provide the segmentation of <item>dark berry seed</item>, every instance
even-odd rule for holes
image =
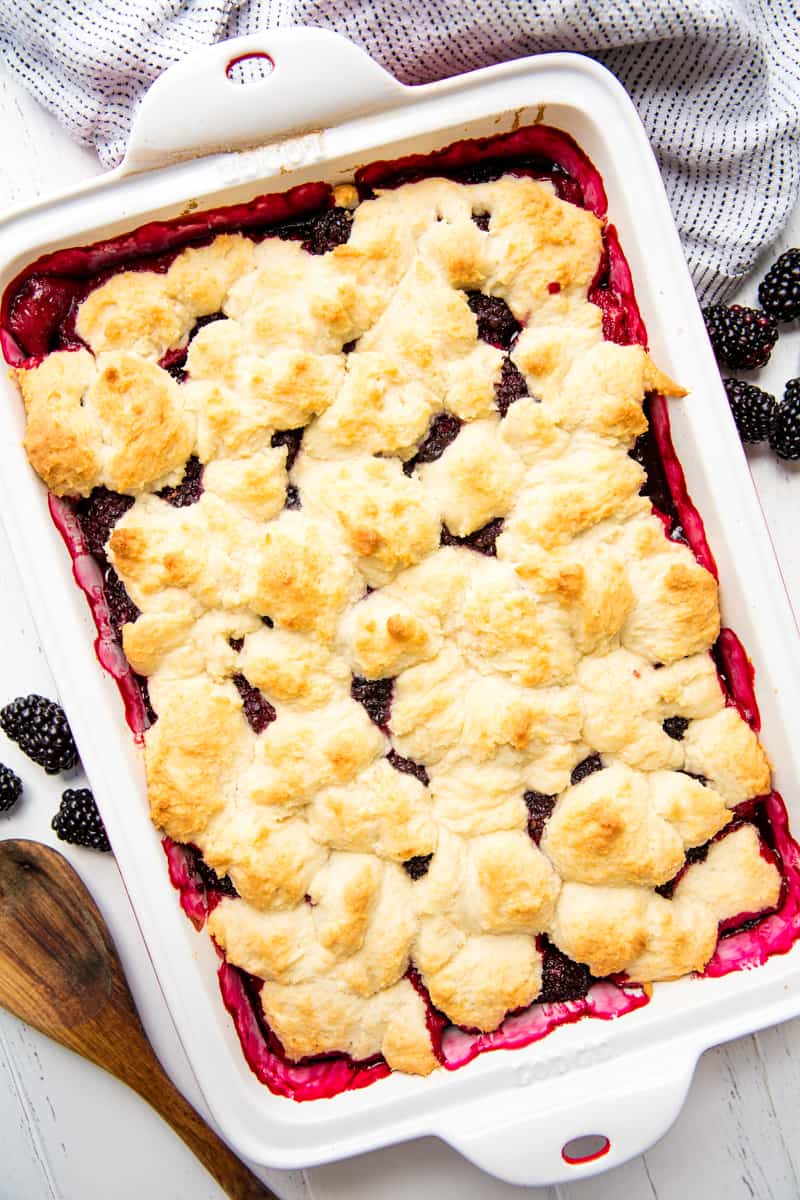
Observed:
[[[342,346],[342,353],[346,355],[350,354],[356,347],[358,338],[353,340],[349,341]]]
[[[417,880],[427,874],[433,854],[414,856],[402,863],[403,867],[412,880]]]
[[[544,794],[537,791],[528,791],[523,795],[528,811],[528,832],[533,841],[538,845],[541,839],[546,822],[551,815],[556,803],[557,796]]]
[[[105,549],[112,530],[115,525],[134,503],[134,497],[114,492],[104,487],[96,487],[89,496],[76,501],[75,512],[89,552],[102,561],[105,557]]]
[[[764,441],[768,439],[776,413],[776,401],[772,395],[753,385],[741,380],[733,379],[722,379],[731,410],[742,441],[750,443]]]
[[[387,761],[391,764],[393,768],[400,772],[412,775],[426,786],[429,786],[429,778],[428,773],[424,765],[407,758],[400,756],[396,751],[392,750],[387,756]]]
[[[662,723],[662,727],[669,737],[678,741],[682,740],[685,733],[689,725],[689,721],[683,717],[677,716],[666,718]]]
[[[268,616],[261,615],[261,620],[264,625],[269,628],[274,628],[274,623],[272,619]]]
[[[9,738],[18,744],[23,753],[45,769],[46,773],[53,774],[73,768],[78,761],[78,753],[64,712],[60,705],[50,699],[34,694],[13,701],[0,710],[0,726]]]
[[[786,385],[782,403],[777,407],[769,436],[769,443],[774,452],[782,459],[792,461],[800,459],[800,377],[789,381]]]
[[[272,447],[277,447],[283,445],[287,446],[287,456],[285,465],[287,471],[291,469],[295,461],[300,448],[304,430],[302,427],[297,429],[282,430],[277,432],[272,435],[271,442]]]
[[[501,297],[484,295],[486,294],[474,291],[467,293],[468,305],[477,319],[478,337],[491,345],[508,350],[522,327],[513,315],[506,302]]]
[[[228,639],[230,647],[236,652],[240,652],[244,644],[244,637],[232,637]]]
[[[21,779],[7,766],[0,764],[0,812],[7,812],[14,806],[22,793],[23,787]]]
[[[457,545],[469,548],[486,556],[496,557],[496,541],[503,528],[504,518],[495,518],[484,526],[470,534],[463,537],[457,537],[450,532],[446,525],[442,525],[441,532],[441,545],[446,546]]]
[[[472,213],[472,221],[484,232],[488,231],[490,222],[490,214],[486,213]]]
[[[529,394],[527,384],[523,375],[510,359],[506,357],[502,364],[500,377],[495,386],[495,402],[501,417],[505,417],[511,405],[517,400]]]
[[[416,454],[404,464],[404,472],[410,476],[417,465],[432,462],[439,458],[447,447],[455,440],[462,426],[461,420],[450,413],[442,412],[432,419],[427,433]]]
[[[256,734],[262,733],[276,718],[277,714],[274,708],[258,689],[251,685],[244,675],[238,674],[233,677],[233,681],[242,699],[243,711],[250,726]]]
[[[186,464],[183,478],[180,484],[163,488],[157,494],[160,498],[176,508],[180,508],[192,505],[198,501],[203,493],[203,465],[196,456],[191,456]]]
[[[733,369],[748,370],[763,366],[768,360],[778,336],[777,322],[771,315],[762,311],[737,305],[730,306],[714,305],[703,309],[708,334],[718,362]]]
[[[782,254],[768,271],[758,290],[758,297],[760,306],[782,323],[800,318],[800,249],[794,248]]]
[[[542,985],[537,1001],[543,1003],[557,1003],[584,998],[594,980],[587,965],[572,960],[565,955],[547,939],[543,936]]]
[[[348,210],[338,207],[333,207],[312,220],[310,237],[302,243],[303,248],[315,255],[323,254],[348,241],[352,225],[352,216]]]
[[[107,852],[111,849],[102,820],[96,806],[92,793],[87,789],[67,789],[63,793],[59,809],[50,824],[60,839],[71,844]]]
[[[388,724],[391,708],[394,678],[370,680],[357,676],[352,676],[351,693],[352,698],[362,704],[372,721],[380,727],[384,727]]]
[[[602,769],[603,765],[600,755],[594,754],[589,756],[576,765],[571,774],[570,783],[574,786],[593,773]]]

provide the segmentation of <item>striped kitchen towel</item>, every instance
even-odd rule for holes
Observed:
[[[800,0],[447,0],[46,0],[0,0],[0,45],[8,68],[76,139],[95,148],[107,166],[121,160],[137,102],[152,79],[199,45],[290,23],[332,27],[352,39],[404,82],[424,82],[524,55],[557,50],[579,51],[598,59],[613,71],[632,95],[655,148],[697,290],[705,302],[724,299],[764,247],[777,237],[798,196],[800,175]]]

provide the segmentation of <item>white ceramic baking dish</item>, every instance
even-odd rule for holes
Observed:
[[[675,442],[719,564],[725,621],[739,633],[755,664],[765,741],[796,827],[800,828],[798,753],[789,732],[800,707],[797,630],[710,350],[654,158],[629,98],[609,73],[588,59],[562,54],[522,60],[423,87],[402,87],[352,44],[319,29],[288,29],[211,47],[171,69],[151,88],[138,115],[126,160],[120,168],[56,201],[46,201],[0,224],[0,290],[28,263],[46,251],[105,238],[153,219],[231,203],[308,180],[348,180],[358,165],[543,120],[572,134],[602,173],[658,363],[691,390],[689,398],[670,406]],[[74,584],[66,551],[48,515],[45,493],[22,452],[23,411],[13,384],[3,378],[0,408],[0,484],[3,514],[43,642],[174,1022],[214,1117],[233,1147],[257,1162],[281,1168],[311,1165],[427,1134],[441,1137],[484,1169],[509,1182],[531,1185],[573,1179],[620,1163],[645,1149],[668,1129],[683,1103],[698,1056],[706,1047],[800,1014],[800,947],[754,971],[656,986],[651,1004],[616,1021],[582,1020],[524,1049],[485,1054],[457,1072],[441,1071],[426,1079],[395,1075],[362,1091],[301,1105],[273,1095],[251,1075],[218,992],[215,956],[207,936],[193,932],[170,885],[159,837],[148,820],[142,760],[125,724],[117,689],[93,655],[94,630],[84,598]],[[264,81],[242,88],[225,77],[230,60],[253,51],[269,54],[275,69]],[[603,1158],[570,1166],[561,1155],[566,1141],[582,1134],[603,1134],[611,1144]]]

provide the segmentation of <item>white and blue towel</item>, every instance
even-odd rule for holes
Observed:
[[[705,302],[724,299],[766,245],[777,237],[800,191],[800,0],[468,0],[0,0],[0,44],[7,67],[78,141],[95,148],[105,165],[121,160],[137,102],[154,78],[197,46],[282,25],[305,24],[333,28],[355,41],[404,82],[424,82],[521,56],[556,50],[578,51],[599,59],[615,73],[631,94],[655,148],[698,292]]]

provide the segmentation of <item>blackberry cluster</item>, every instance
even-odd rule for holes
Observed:
[[[767,273],[758,290],[758,299],[762,308],[780,322],[787,322],[800,318],[800,249],[796,248],[787,251],[779,257]]]
[[[766,365],[778,337],[777,323],[771,315],[762,311],[738,305],[729,306],[714,305],[704,308],[703,314],[713,350],[719,363],[736,370],[750,370]]]
[[[7,812],[14,806],[22,793],[23,787],[21,779],[7,766],[0,764],[0,812]]]
[[[800,318],[800,248],[792,248],[781,255],[769,269],[758,287],[759,310],[740,306],[713,305],[703,310],[709,337],[718,362],[735,370],[750,370],[765,365],[778,338],[778,322],[787,322]],[[742,441],[746,443],[767,442],[777,456],[788,461],[800,461],[800,378],[789,379],[781,401],[748,381],[726,378],[723,382],[733,417]]]
[[[49,775],[72,769],[78,761],[78,752],[64,712],[59,704],[43,696],[33,694],[13,701],[0,710],[0,728],[33,761],[44,768]]]
[[[738,379],[722,379],[734,419],[742,441],[750,443],[762,442],[768,440],[777,409],[775,398],[754,385]]]
[[[800,460],[800,377],[787,381],[782,402],[777,408],[774,420],[770,430],[769,441],[771,447],[778,457],[792,461]]]
[[[91,791],[84,789],[68,789],[64,791],[58,812],[53,818],[51,824],[59,839],[71,844],[107,852],[111,849],[103,823]]]

